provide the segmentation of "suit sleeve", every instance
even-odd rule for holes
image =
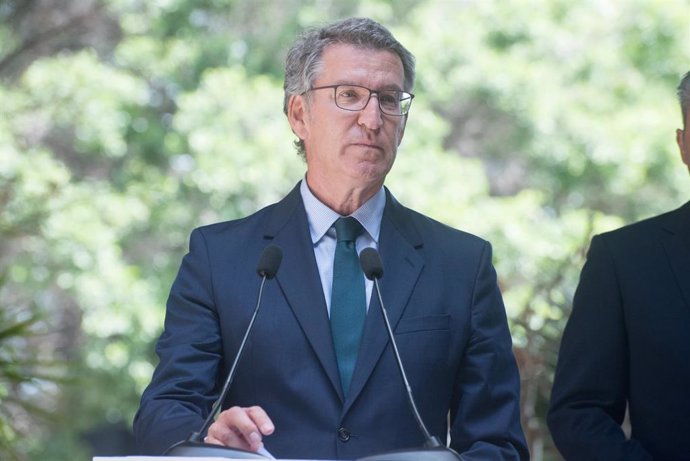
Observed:
[[[595,236],[592,240],[587,260],[582,271],[579,284],[574,297],[572,312],[563,334],[547,420],[556,446],[567,460],[646,460],[651,459],[638,442],[627,439],[621,427],[626,410],[628,382],[627,338],[621,293],[617,277],[615,262],[603,236]]]
[[[156,351],[160,360],[150,384],[143,394],[140,407],[134,421],[134,432],[140,449],[144,454],[161,455],[170,445],[185,439],[194,431],[199,430],[218,392],[218,373],[222,347],[217,316],[214,306],[207,248],[201,231],[195,230],[190,237],[190,251],[184,258],[168,298],[164,330],[156,346]]]
[[[470,337],[456,379],[455,390],[450,414],[451,434],[451,447],[460,453],[463,460],[528,460],[529,456],[520,422],[520,390],[519,375],[512,350],[512,340],[509,332],[505,310],[491,258],[491,245],[485,242],[477,269],[471,304]]]

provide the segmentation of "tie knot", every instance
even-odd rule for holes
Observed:
[[[354,242],[358,236],[362,233],[363,229],[362,225],[354,217],[348,217],[344,218],[338,218],[335,223],[337,242]]]

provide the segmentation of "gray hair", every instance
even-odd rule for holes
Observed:
[[[686,122],[689,115],[690,105],[690,71],[685,74],[680,83],[677,89],[677,95],[680,103],[684,129],[686,126]]]
[[[289,98],[293,96],[300,95],[311,89],[313,83],[322,67],[322,56],[325,49],[329,46],[335,44],[345,44],[367,49],[391,51],[399,56],[403,65],[404,77],[404,91],[411,92],[414,86],[415,76],[415,58],[384,26],[368,18],[349,18],[320,27],[310,28],[304,31],[298,38],[288,52],[286,60],[284,86],[284,112],[287,116]],[[305,155],[304,144],[301,139],[294,142],[298,152],[303,158]]]

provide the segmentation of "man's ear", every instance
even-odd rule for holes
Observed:
[[[306,97],[302,95],[293,95],[289,97],[287,115],[289,123],[293,132],[299,139],[304,140],[308,135],[309,130],[308,115],[309,117]]]
[[[676,141],[679,148],[680,154],[683,162],[690,170],[690,145],[687,145],[686,141],[685,130],[681,129],[676,129]]]
[[[404,136],[406,125],[408,117],[409,114],[405,114],[403,117],[401,130],[400,132],[400,136],[398,140],[398,147],[399,147],[401,143]]]

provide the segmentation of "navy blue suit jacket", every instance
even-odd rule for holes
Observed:
[[[263,439],[267,449],[280,458],[352,459],[368,454],[407,447],[420,447],[424,441],[410,410],[376,298],[370,304],[357,363],[348,397],[344,397],[341,389],[327,311],[301,197],[297,186],[285,199],[246,218],[199,228],[192,233],[189,253],[185,256],[169,297],[164,330],[156,347],[160,362],[145,393],[133,427],[142,451],[155,454],[199,428],[218,394],[253,311],[260,282],[254,268],[263,249],[272,242],[283,250],[283,261],[275,279],[266,283],[262,306],[224,407],[262,405],[275,424],[275,433]],[[524,459],[528,457],[519,419],[519,380],[503,305],[491,259],[490,245],[481,239],[446,226],[401,206],[388,192],[381,228],[379,249],[386,272],[379,285],[419,409],[431,433],[445,439],[450,415],[451,446],[471,459]]]
[[[563,336],[548,418],[548,423],[557,447],[567,460],[690,460],[690,283],[690,202],[679,209],[593,238],[574,301],[573,309]],[[632,436],[628,440],[620,427],[628,404]]]

